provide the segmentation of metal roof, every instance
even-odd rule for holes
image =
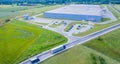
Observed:
[[[99,5],[91,5],[77,4],[71,4],[73,5],[69,5],[59,8],[49,11],[44,12],[47,13],[53,13],[66,14],[71,14],[84,15],[90,15],[97,16],[101,16],[101,9]]]

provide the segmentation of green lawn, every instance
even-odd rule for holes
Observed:
[[[118,9],[120,10],[120,5],[118,4],[113,5]]]
[[[97,59],[98,59],[99,56],[103,58],[104,59],[106,60],[104,61],[108,64],[120,64],[120,63],[119,63],[116,61],[112,59],[111,59],[108,57],[93,50],[84,46],[80,45],[79,45],[77,46],[76,46],[68,50],[63,52],[48,59],[40,63],[41,64],[95,64],[91,56],[91,54],[94,54]],[[102,63],[98,63],[101,61],[97,60],[96,59],[97,64],[101,64]]]
[[[120,32],[120,29],[118,29],[102,36],[87,42],[88,43],[83,44],[88,47],[96,50],[110,57],[119,61],[120,61],[120,34],[119,36]]]
[[[42,25],[48,25],[48,23],[47,23],[35,22],[36,23]]]
[[[103,22],[111,20],[110,18],[102,18],[101,22],[102,21]]]
[[[71,23],[63,30],[66,31],[73,25],[76,24],[87,24],[89,23],[78,21],[76,21]]]
[[[40,28],[38,26],[23,22],[17,20],[13,20],[13,21],[7,24],[0,27],[0,37],[1,35],[0,40],[0,64],[19,64],[17,63],[27,58],[39,53],[54,47],[64,43],[67,42],[67,38],[66,38],[63,36],[57,33],[47,30]]]
[[[53,24],[48,27],[50,27],[55,28],[63,24],[65,22],[63,21],[57,24]]]
[[[42,15],[38,16],[40,18],[44,18],[44,17],[43,13]]]
[[[44,29],[38,27],[38,26],[23,22],[17,20],[13,20],[13,21],[0,27],[0,64],[19,64],[17,63],[34,55],[49,49],[64,43],[67,42],[67,38],[57,33]],[[120,30],[116,30],[116,31],[109,33],[104,36],[101,36],[103,41],[98,41],[102,39],[101,38],[97,38],[88,42],[83,46],[81,45],[75,47],[51,58],[41,63],[42,64],[79,64],[92,64],[91,53],[95,54],[95,56],[99,56],[103,57],[108,64],[119,64],[119,63],[105,56],[94,51],[90,49],[91,48],[96,50],[112,58],[120,61],[120,51],[119,53],[120,46],[119,42],[120,35],[119,37]],[[55,5],[53,6],[37,7],[38,8],[34,7],[32,9],[28,8],[21,8],[17,10],[16,5],[15,8],[9,8],[11,9],[7,8],[12,6],[6,6],[4,7],[0,6],[0,13],[2,17],[1,18],[5,17],[5,18],[9,17],[13,17],[19,15],[26,14],[24,13],[29,13],[32,15],[33,15],[44,12],[45,11],[56,8],[61,7],[61,5]],[[94,29],[92,29],[86,32],[82,33],[76,34],[76,36],[84,36],[86,35],[102,29],[115,24],[120,23],[118,19],[116,22],[111,23],[103,25],[97,25],[97,23],[94,27]],[[109,7],[109,8],[116,17],[119,18],[120,16],[119,14]],[[84,47],[86,46],[88,47]],[[99,62],[98,60],[97,62]],[[7,12],[4,12],[5,11]],[[112,40],[113,39],[115,40]]]
[[[113,13],[115,17],[119,19],[120,16],[119,13],[118,13],[109,6],[107,4],[108,9]]]
[[[120,51],[119,53],[120,47],[120,42],[119,44],[120,40],[119,37],[120,39],[119,33],[120,35],[120,29],[113,31],[107,34],[97,38],[90,41],[89,41],[85,44],[84,45],[90,48],[95,49],[95,50],[100,52],[116,60],[120,61]],[[117,18],[119,18],[120,16],[119,14],[114,11],[114,10],[109,7],[108,7],[113,13],[116,17]],[[113,24],[114,23],[116,24],[117,22],[118,24],[120,20],[118,19],[116,22],[110,23],[112,26]],[[106,26],[109,25],[109,24],[106,24]]]

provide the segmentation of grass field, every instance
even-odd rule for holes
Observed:
[[[120,61],[120,38],[119,40],[120,36],[119,33],[120,35],[120,29],[117,30],[113,31],[107,34],[102,36],[90,41],[85,44],[84,45],[88,47],[96,50],[110,57],[119,61]]]
[[[119,33],[120,35],[120,29],[118,29],[102,36],[87,42],[88,43],[83,44],[86,46],[90,48],[94,49],[99,52],[105,54],[105,55],[110,57],[120,62],[120,50],[119,52],[120,48],[120,38],[119,40],[120,36]],[[119,18],[119,14],[115,13],[114,11],[114,14],[116,14],[116,17]],[[113,10],[112,9],[112,11],[113,11]],[[118,19],[118,21],[119,21],[119,20]]]
[[[73,25],[76,24],[87,24],[89,23],[79,21],[78,23],[78,21],[76,22],[76,21],[71,23],[63,30],[66,31]]]
[[[119,13],[118,13],[109,6],[107,4],[108,9],[112,12],[117,19],[119,19],[120,16]]]
[[[120,10],[120,5],[118,4],[113,5],[116,6],[114,7]]]
[[[13,21],[7,24],[0,27],[0,37],[1,35],[0,40],[0,64],[19,64],[17,63],[27,58],[39,53],[54,47],[64,43],[67,42],[67,38],[66,38],[63,36],[57,33],[50,31],[40,28],[35,25],[34,25],[27,23],[16,20],[13,20]]]
[[[102,21],[103,22],[111,20],[110,18],[102,18],[101,22]]]
[[[54,57],[48,59],[40,63],[41,64],[95,64],[91,56],[91,54],[94,54],[96,58],[97,57],[99,56],[103,58],[104,58],[106,63],[109,64],[120,64],[120,63],[116,61],[109,58],[110,57],[104,56],[104,55],[97,52],[91,49],[81,45],[77,45],[79,46],[76,46],[64,52],[54,56]],[[98,63],[101,61],[97,60],[96,59],[97,64],[101,64],[102,63]]]
[[[49,49],[64,43],[67,42],[67,38],[57,33],[47,30],[38,27],[38,26],[23,22],[17,20],[13,20],[13,21],[0,27],[0,64],[17,64],[21,61],[30,57],[34,55]],[[120,43],[119,37],[120,39],[119,32],[120,34],[120,29],[115,31],[114,31],[105,35],[90,41],[85,44],[81,45],[79,45],[68,50],[45,61],[40,64],[44,64],[82,64],[93,64],[91,57],[91,53],[96,55],[95,56],[95,57],[102,56],[100,57],[104,58],[107,63],[108,64],[120,64],[116,61],[117,60],[120,61],[120,53],[119,51],[120,47],[119,41]],[[4,13],[0,13],[2,17],[1,18],[5,17],[5,18],[9,17],[13,16],[12,17],[23,14],[28,13],[32,14],[33,15],[44,12],[45,11],[56,8],[61,7],[60,5],[56,5],[52,6],[38,7],[30,7],[33,9],[27,8],[21,8],[17,10],[17,7],[12,6],[12,9],[11,6],[0,6],[0,11],[1,11]],[[78,36],[84,36],[93,32],[100,30],[104,28],[115,24],[120,23],[119,20],[119,19],[115,22],[103,25],[97,25],[97,23],[94,27],[94,29],[92,29],[86,32],[78,34],[75,35]],[[113,10],[109,7],[109,8],[117,18],[119,18],[120,16],[120,15]],[[104,53],[102,54],[90,49],[94,49],[102,53]],[[103,54],[107,55],[108,56],[104,56]],[[99,62],[100,61],[98,59],[97,62]],[[111,59],[109,58],[110,56],[112,59]],[[114,60],[112,60],[113,59],[116,59]],[[7,11],[5,12],[3,11]],[[101,63],[97,63],[99,64]],[[7,16],[4,16],[5,15]],[[112,40],[113,39],[115,40]]]
[[[0,18],[8,17],[15,16],[19,14],[21,14],[20,10],[21,11],[26,10],[33,8],[42,7],[44,6],[18,6],[12,5],[14,6],[10,5],[0,5],[0,15],[1,13]]]
[[[46,6],[42,5],[34,6],[20,6],[12,5],[14,6],[10,5],[0,5],[0,15],[1,13],[0,18],[9,18],[14,17],[25,14],[26,13],[28,13],[32,15],[39,14],[45,11],[46,11],[57,8],[63,6],[61,5],[56,5]]]

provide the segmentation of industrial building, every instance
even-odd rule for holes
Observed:
[[[65,19],[76,20],[80,20],[95,21],[101,21],[102,17],[102,10],[99,5],[91,5],[77,4],[71,4],[73,5],[68,5],[60,8],[49,11],[44,12],[44,17],[48,18],[52,18]]]

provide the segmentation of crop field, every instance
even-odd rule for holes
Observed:
[[[17,63],[28,58],[34,55],[47,50],[54,47],[64,43],[67,42],[67,38],[66,38],[63,36],[57,33],[47,30],[37,27],[39,26],[34,25],[24,22],[16,20],[12,20],[14,21],[7,23],[7,24],[0,27],[0,64],[19,64]]]
[[[9,5],[0,5],[0,15],[1,13],[0,18],[2,18],[12,16],[19,14],[20,14],[20,11],[29,9],[38,7],[36,6],[37,7],[33,6],[34,7],[30,6],[31,7],[27,6],[21,6]],[[42,6],[41,5],[41,7],[42,7]]]
[[[40,63],[41,64],[103,64],[101,63],[100,62],[100,61],[98,57],[102,57],[105,61],[104,64],[106,63],[107,64],[118,64],[120,63],[116,61],[112,59],[111,59],[108,57],[93,50],[84,46],[80,45],[79,45],[77,46],[76,46],[66,51],[64,51],[64,52],[54,56],[53,57],[46,60]],[[95,56],[96,60],[93,60],[93,57],[90,55],[93,54]]]
[[[57,8],[62,6],[63,5],[58,5],[46,6],[42,5],[34,6],[23,6],[9,5],[0,5],[0,15],[1,13],[0,18],[7,18],[14,17],[20,15],[22,15],[28,13],[32,15],[39,14],[45,11],[46,11]]]

